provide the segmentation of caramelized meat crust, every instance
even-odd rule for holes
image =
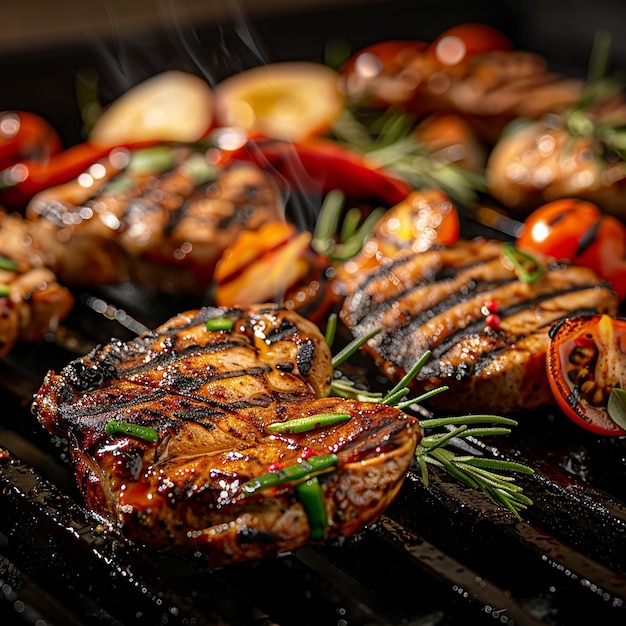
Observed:
[[[363,347],[391,380],[398,381],[428,349],[433,356],[412,383],[418,394],[446,384],[451,390],[431,398],[439,407],[454,411],[504,412],[530,409],[550,404],[553,399],[544,368],[551,324],[565,316],[589,311],[616,314],[619,306],[616,296],[590,269],[557,262],[553,259],[533,255],[543,269],[541,276],[531,283],[521,280],[503,251],[502,242],[477,239],[434,248],[423,253],[399,252],[383,265],[362,274],[359,283],[345,299],[340,315],[355,337],[360,337],[378,328],[383,329]]]
[[[67,365],[60,373],[50,372],[35,398],[33,410],[46,429],[69,437],[78,483],[88,507],[119,522],[131,537],[155,549],[202,554],[213,567],[291,550],[314,539],[349,536],[376,520],[398,491],[422,433],[417,420],[392,407],[327,396],[333,372],[328,347],[318,328],[298,315],[281,307],[260,305],[245,309],[207,308],[178,315],[159,328],[128,343],[114,342]],[[328,413],[346,416],[341,423],[299,432],[274,432],[269,425]],[[306,467],[311,464],[310,475],[256,490],[249,486],[266,480],[268,474]],[[319,485],[317,505],[326,521],[322,530],[297,485],[311,480]],[[109,434],[107,426],[113,422],[148,428],[154,441],[122,433]],[[214,320],[229,320],[224,330],[209,330]],[[316,471],[316,462],[330,459],[330,465]]]

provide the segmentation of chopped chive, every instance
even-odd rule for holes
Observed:
[[[281,485],[290,482],[308,480],[316,474],[326,471],[336,466],[338,462],[338,457],[334,454],[329,454],[325,455],[313,456],[307,459],[272,472],[262,475],[247,482],[242,485],[242,490],[246,497],[254,494],[261,490]]]
[[[526,283],[531,283],[537,280],[543,274],[544,269],[534,257],[527,253],[518,249],[513,243],[502,243],[503,254],[510,260],[514,267],[516,273],[521,280]]]
[[[121,422],[112,419],[108,421],[105,427],[105,432],[110,435],[128,435],[140,439],[155,443],[158,441],[158,432],[153,428],[136,424]]]
[[[232,319],[225,317],[216,317],[218,318],[209,319],[206,323],[206,329],[210,331],[228,331],[232,330],[234,326],[234,322]]]
[[[293,419],[283,422],[275,422],[268,425],[267,429],[275,433],[300,433],[348,421],[352,417],[348,414],[342,413],[322,413],[309,416]]]
[[[17,271],[19,267],[18,263],[14,260],[10,259],[3,255],[0,255],[0,269],[10,271]]]
[[[296,495],[304,507],[309,522],[310,532],[310,538],[315,541],[325,539],[328,523],[326,507],[322,489],[316,476],[306,481],[297,485],[295,488]]]
[[[195,184],[200,185],[216,179],[217,177],[218,168],[213,164],[208,162],[204,155],[199,153],[194,153],[185,161],[181,165],[181,170],[193,180]]]
[[[148,174],[152,173],[156,174],[164,172],[174,166],[175,162],[174,156],[172,150],[166,146],[156,146],[134,150],[131,154],[130,159],[125,171],[140,174]]]

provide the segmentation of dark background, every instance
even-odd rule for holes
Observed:
[[[64,40],[28,37],[28,19],[20,22],[24,32],[23,45],[2,51],[0,67],[4,87],[0,90],[0,110],[16,109],[32,111],[46,116],[57,129],[68,146],[83,139],[82,122],[77,103],[77,87],[86,69],[96,73],[100,103],[106,104],[133,85],[158,72],[173,68],[183,69],[203,76],[212,84],[245,67],[281,60],[324,60],[329,47],[355,51],[373,42],[397,38],[432,40],[445,29],[455,24],[469,21],[486,23],[503,31],[518,48],[537,52],[546,57],[554,70],[584,77],[595,32],[607,29],[613,36],[613,70],[626,70],[626,3],[620,0],[590,2],[578,0],[544,2],[513,0],[475,2],[402,0],[378,1],[325,1],[316,9],[309,4],[272,2],[262,10],[263,2],[226,0],[219,15],[214,11],[196,12],[191,22],[184,22],[176,12],[181,3],[147,2],[145,16],[135,16],[131,27],[120,28],[124,17],[119,6],[98,1],[97,7],[106,11],[108,22],[103,28],[87,27],[70,31]],[[45,4],[57,13],[61,23],[70,26],[74,15],[62,2]],[[217,7],[207,0],[207,7]]]

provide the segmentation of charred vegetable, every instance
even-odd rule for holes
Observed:
[[[626,386],[626,320],[605,315],[569,317],[554,326],[550,334],[550,344],[547,359],[548,377],[556,400],[566,415],[583,428],[602,435],[619,436],[626,434],[626,419],[624,397]]]

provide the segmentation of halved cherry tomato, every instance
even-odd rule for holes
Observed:
[[[6,168],[22,160],[46,163],[50,156],[62,150],[62,142],[55,129],[41,116],[29,112],[19,111],[5,111],[0,114],[0,169]]]
[[[84,172],[88,167],[109,154],[116,148],[84,142],[57,153],[44,162],[26,160],[17,162],[0,172],[0,201],[11,208],[22,209],[35,194],[47,188],[67,182]],[[139,142],[136,144],[123,146],[119,148],[132,148],[150,145],[155,142]]]
[[[410,187],[403,181],[369,164],[358,154],[331,141],[320,138],[313,138],[308,140],[295,143],[266,139],[250,140],[242,147],[225,154],[225,160],[241,160],[252,161],[262,168],[271,171],[286,183],[288,187],[296,191],[324,194],[336,189],[342,191],[347,198],[381,203],[387,206],[392,206],[403,200],[410,191]]]
[[[547,355],[547,370],[550,384],[556,401],[565,414],[576,423],[586,429],[598,434],[613,436],[625,435],[626,431],[609,413],[607,406],[612,388],[626,389],[626,319],[597,314],[569,317],[556,324],[550,331],[550,343]]]
[[[404,200],[385,212],[375,225],[371,236],[365,243],[359,253],[336,268],[334,279],[339,291],[346,294],[363,272],[386,263],[401,250],[409,249],[415,252],[423,252],[438,244],[447,244],[455,242],[460,237],[460,221],[458,211],[449,196],[439,189],[425,189],[411,192]]]
[[[504,51],[513,49],[513,45],[509,39],[498,30],[488,25],[477,23],[464,23],[449,28],[442,32],[431,44],[429,48],[429,53],[433,54],[437,60],[444,65],[456,65],[476,55],[496,51]]]
[[[559,260],[567,259],[576,264],[591,268],[602,278],[610,282],[621,302],[626,299],[626,227],[619,219],[605,214],[593,203],[573,198],[566,198],[554,201],[541,206],[528,216],[524,223],[524,230],[517,240],[518,247],[552,256]]]

